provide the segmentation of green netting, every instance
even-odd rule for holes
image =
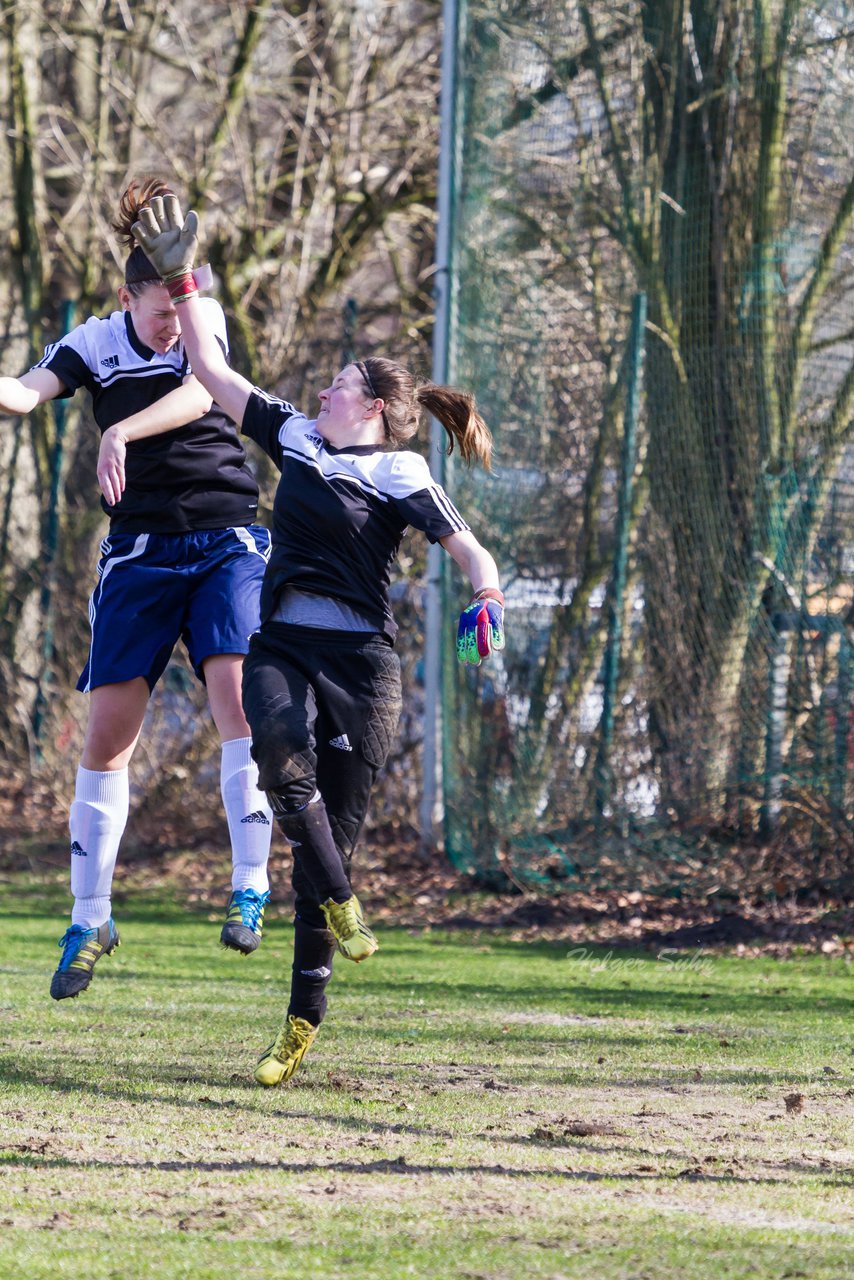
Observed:
[[[497,438],[493,476],[456,474],[452,482],[501,566],[507,597],[508,647],[502,659],[474,671],[444,670],[446,844],[457,864],[487,876],[506,871],[521,882],[679,883],[735,845],[774,841],[819,874],[840,873],[851,844],[851,623],[854,598],[854,243],[854,81],[850,6],[735,0],[574,5],[488,1],[460,7],[449,376],[475,390]],[[459,584],[448,584],[448,613],[459,598]]]

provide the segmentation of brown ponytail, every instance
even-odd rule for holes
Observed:
[[[417,388],[416,397],[420,404],[440,422],[449,438],[449,453],[453,451],[454,442],[458,445],[460,453],[466,464],[478,460],[487,470],[491,470],[492,444],[492,435],[486,423],[478,412],[474,396],[459,389],[428,383]]]
[[[149,285],[162,283],[156,271],[134,239],[132,227],[139,217],[139,211],[155,196],[174,194],[165,182],[158,178],[149,178],[140,182],[132,181],[120,197],[117,220],[111,224],[129,252],[125,268],[125,283],[131,292],[138,296]]]
[[[417,432],[422,407],[438,419],[449,438],[449,454],[456,443],[463,459],[468,463],[479,461],[488,471],[491,467],[492,438],[488,427],[479,413],[473,395],[461,390],[429,383],[417,385],[412,374],[395,362],[379,357],[370,357],[356,365],[372,398],[384,400],[383,420],[389,443],[398,448]]]

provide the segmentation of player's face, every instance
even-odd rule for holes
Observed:
[[[159,354],[166,354],[180,338],[181,330],[177,311],[165,285],[150,285],[138,297],[127,290],[120,290],[120,298],[125,309],[130,311],[135,331],[140,341]]]
[[[353,365],[348,365],[337,374],[329,386],[318,393],[321,405],[317,420],[317,426],[320,433],[334,443],[344,443],[348,432],[354,428],[362,426],[370,416],[373,403],[360,371]]]

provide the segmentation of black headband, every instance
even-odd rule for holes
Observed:
[[[361,361],[357,361],[356,366],[364,380],[371,394],[372,398],[377,399],[381,398],[377,393],[365,363]]]
[[[378,394],[368,371],[366,364],[361,361],[356,361],[355,366],[359,371],[373,399],[383,399]],[[387,435],[389,430],[384,408],[381,411],[381,416]]]

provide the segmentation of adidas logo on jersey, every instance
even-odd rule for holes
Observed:
[[[118,368],[120,361],[118,354],[114,354],[101,359],[101,365],[109,369]]]
[[[336,736],[329,740],[329,744],[332,746],[345,751],[352,751],[352,747],[346,734]]]
[[[269,820],[261,810],[252,813],[241,819],[241,824],[258,823],[265,825],[270,825]]]
[[[315,434],[307,434],[306,439],[313,444],[319,447],[324,443],[322,436]]]
[[[77,841],[73,841],[71,845],[71,853],[76,856],[87,857],[87,853]]]

